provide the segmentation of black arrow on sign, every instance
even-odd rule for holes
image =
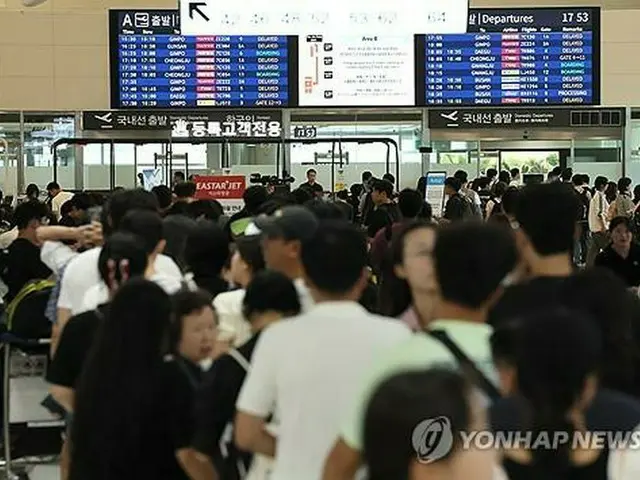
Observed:
[[[189,15],[192,20],[194,17],[194,13],[197,12],[206,22],[210,21],[210,19],[201,9],[201,7],[206,7],[208,3],[204,2],[194,2],[189,4]]]

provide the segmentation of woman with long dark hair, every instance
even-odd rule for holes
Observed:
[[[591,441],[604,431],[623,435],[634,431],[640,422],[640,404],[630,396],[599,388],[599,372],[604,361],[602,336],[594,320],[584,314],[573,311],[552,309],[501,327],[493,335],[491,341],[494,360],[499,371],[503,390],[508,398],[492,407],[493,430],[501,434],[501,438],[518,438],[520,442],[509,445],[500,445],[503,471],[510,480],[531,479],[559,480],[574,479],[613,480],[637,478],[639,455],[629,455],[629,446],[622,443],[614,448],[605,438],[599,442]],[[508,433],[520,435],[508,437]]]
[[[413,330],[418,330],[424,327],[430,321],[437,290],[435,275],[431,258],[431,254],[435,243],[436,232],[434,224],[419,221],[412,221],[402,226],[394,238],[387,259],[383,262],[381,287],[379,297],[379,309],[382,314],[393,317],[401,317]]]
[[[440,368],[396,374],[384,381],[372,396],[365,417],[363,454],[370,480],[491,480],[494,472],[494,454],[490,449],[463,448],[462,433],[486,430],[486,414],[480,397],[460,374],[450,369]],[[437,427],[443,428],[441,435],[437,435]],[[447,436],[451,443],[447,443]]]
[[[173,307],[169,297],[157,284],[141,279],[127,281],[118,291],[111,304],[109,314],[101,326],[80,379],[76,392],[75,413],[71,430],[71,455],[70,480],[117,480],[150,478],[171,480],[187,478],[180,465],[190,444],[192,409],[182,392],[189,389],[188,380],[176,363],[163,357],[168,349],[168,338]]]

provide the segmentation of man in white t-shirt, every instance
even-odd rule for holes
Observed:
[[[60,294],[57,305],[58,309],[57,317],[58,321],[54,328],[52,336],[52,346],[54,350],[59,333],[70,317],[84,312],[84,297],[93,286],[102,284],[98,268],[98,260],[101,248],[93,248],[72,259],[66,267],[61,283]],[[135,210],[158,211],[158,205],[157,200],[153,194],[139,189],[114,192],[108,203],[108,224],[103,226],[104,233],[108,234],[119,229],[121,221],[129,211]],[[180,280],[183,274],[172,259],[159,253],[155,261],[155,271]]]
[[[236,405],[235,440],[242,450],[276,457],[271,480],[310,480],[320,478],[324,459],[338,433],[343,412],[355,395],[358,380],[374,360],[386,350],[411,336],[411,332],[401,323],[396,320],[370,314],[357,303],[367,283],[367,243],[363,233],[352,224],[339,220],[321,222],[312,239],[306,240],[302,248],[302,259],[309,289],[317,303],[306,313],[271,326],[261,336],[252,359],[252,367],[247,376]],[[276,439],[264,429],[267,419],[276,413],[278,424]]]
[[[307,208],[300,206],[289,206],[277,211],[274,215],[258,217],[254,220],[255,225],[260,231],[263,237],[263,249],[265,261],[268,268],[284,274],[292,280],[299,294],[303,312],[307,310],[315,303],[304,282],[304,269],[301,259],[302,244],[313,237],[319,225],[317,217]]]
[[[438,232],[433,255],[441,299],[434,310],[437,320],[427,325],[433,335],[446,336],[469,358],[488,381],[495,382],[489,339],[492,332],[491,327],[485,323],[489,309],[500,293],[502,282],[516,267],[517,253],[512,234],[500,226],[476,223],[459,223]],[[420,370],[439,365],[451,365],[453,369],[459,367],[456,358],[443,342],[426,333],[419,333],[409,338],[376,360],[361,379],[348,408],[341,412],[343,421],[338,438],[326,462],[323,476],[323,480],[340,480],[353,479],[361,464],[364,419],[372,394],[381,383],[395,374],[407,371]]]
[[[47,190],[51,203],[51,208],[52,212],[58,220],[60,217],[60,213],[62,205],[73,198],[74,194],[70,192],[63,191],[60,185],[56,182],[50,182],[47,186]]]

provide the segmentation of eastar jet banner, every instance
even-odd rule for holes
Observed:
[[[244,0],[233,2],[222,2],[211,0],[180,0],[180,27],[182,35],[305,35],[311,33],[331,34],[348,32],[352,35],[367,34],[388,34],[465,33],[467,29],[468,11],[468,0],[351,0],[328,0],[324,2],[306,2],[298,0]]]

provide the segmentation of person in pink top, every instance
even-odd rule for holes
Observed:
[[[433,224],[417,221],[413,221],[404,225],[393,238],[389,258],[383,266],[379,308],[382,314],[393,317],[397,317],[408,325],[412,330],[416,331],[424,329],[431,319],[434,305],[437,300],[437,285],[431,255],[434,246],[436,235],[436,229]]]

